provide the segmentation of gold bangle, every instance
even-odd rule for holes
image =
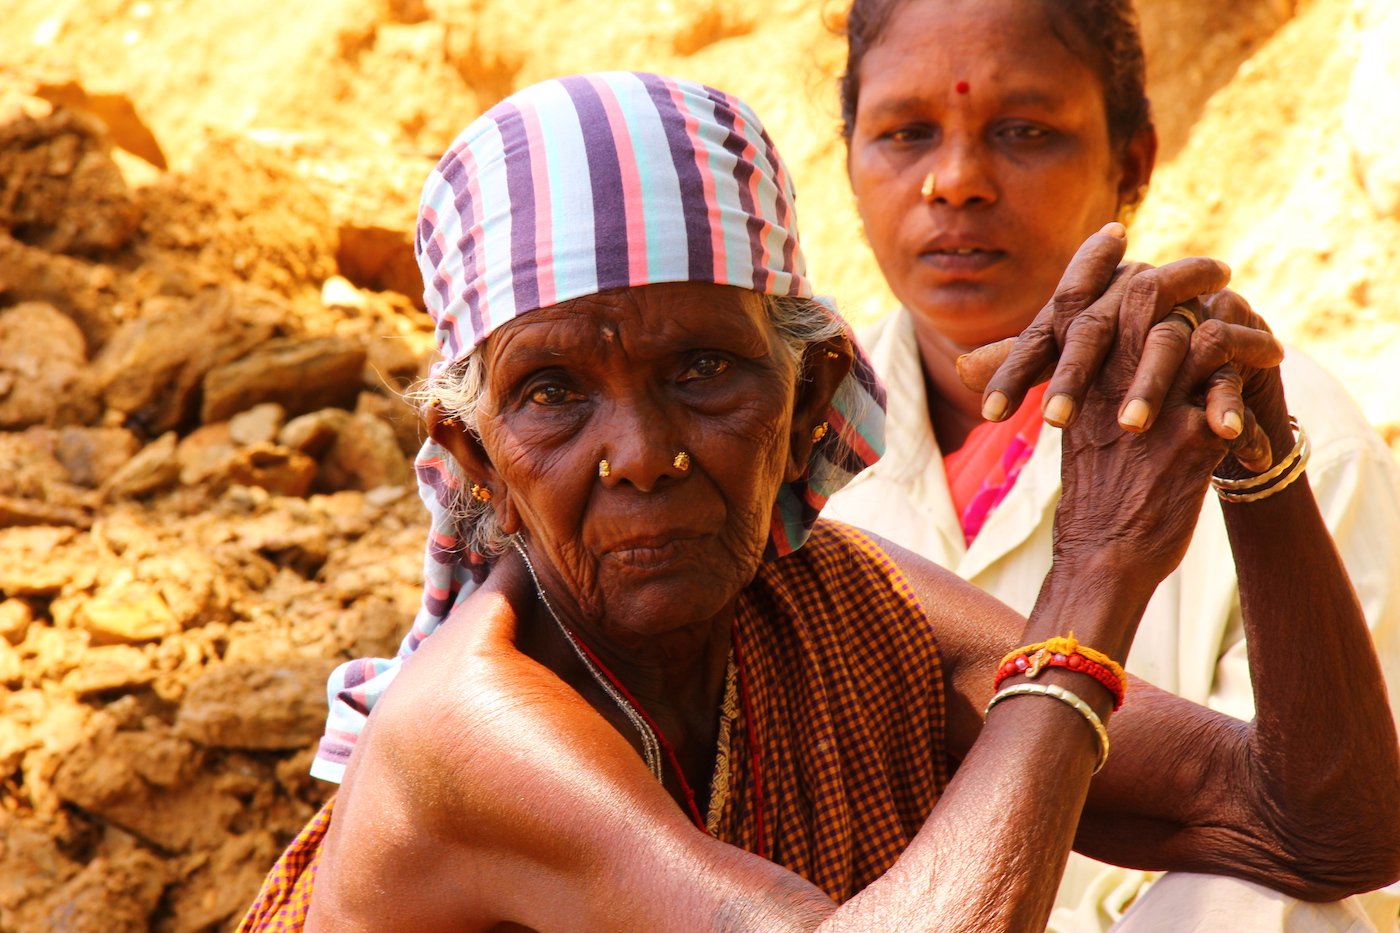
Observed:
[[[984,719],[998,703],[1012,696],[1027,695],[1048,696],[1061,701],[1080,713],[1094,730],[1098,741],[1099,755],[1093,773],[1097,774],[1104,766],[1108,758],[1110,743],[1107,731],[1101,719],[1090,706],[1073,692],[1053,684],[1018,684],[1001,689],[991,699],[984,712]]]
[[[1238,479],[1229,479],[1212,475],[1211,483],[1218,491],[1233,492],[1241,492],[1261,488],[1293,468],[1295,460],[1307,458],[1309,450],[1308,437],[1295,417],[1289,417],[1289,427],[1295,434],[1295,444],[1288,454],[1266,472],[1254,476]]]

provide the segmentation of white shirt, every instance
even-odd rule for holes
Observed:
[[[866,331],[861,340],[889,391],[885,456],[831,499],[822,514],[867,529],[950,569],[1023,614],[1029,614],[1051,562],[1051,532],[1060,490],[1060,432],[1045,425],[1015,484],[968,547],[952,502],[942,459],[929,419],[923,370],[909,312],[903,308]],[[1289,409],[1309,433],[1312,452],[1307,470],[1309,483],[1358,594],[1389,684],[1393,715],[1400,706],[1400,470],[1387,447],[1337,382],[1301,352],[1290,349],[1282,368]],[[1181,566],[1158,587],[1147,608],[1125,666],[1131,672],[1164,689],[1242,719],[1252,719],[1253,708],[1236,577],[1221,510],[1208,500]],[[1150,876],[1093,862],[1073,855],[1056,903],[1065,908],[1078,903],[1091,912],[1058,910],[1050,928],[1074,931],[1100,929],[1116,918]],[[1094,905],[1081,904],[1092,887]]]

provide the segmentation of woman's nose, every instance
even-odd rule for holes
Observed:
[[[924,201],[931,204],[942,204],[954,207],[969,207],[996,202],[996,189],[986,154],[974,143],[949,140],[938,148],[927,163],[928,173],[923,180],[920,194]]]
[[[692,465],[690,453],[683,438],[678,437],[676,427],[680,420],[667,414],[660,406],[648,401],[614,405],[601,426],[602,443],[598,471],[599,480],[608,488],[630,486],[642,492],[650,492],[661,483],[680,478],[690,472]]]

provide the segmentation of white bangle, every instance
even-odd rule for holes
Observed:
[[[1110,743],[1107,731],[1101,719],[1089,705],[1074,693],[1057,685],[1051,684],[1026,684],[1022,683],[1003,688],[992,697],[984,712],[984,717],[1000,702],[1010,697],[1021,695],[1048,696],[1059,700],[1079,712],[1094,730],[1098,741],[1099,749],[1098,759],[1093,773],[1097,774],[1104,766],[1108,758]]]
[[[1295,418],[1290,417],[1289,424],[1295,433],[1295,444],[1288,454],[1266,472],[1255,476],[1238,479],[1227,479],[1212,475],[1211,481],[1222,501],[1234,503],[1257,501],[1281,491],[1296,481],[1303,473],[1310,457],[1310,444],[1307,434]]]

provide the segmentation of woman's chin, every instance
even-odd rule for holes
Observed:
[[[1028,294],[1028,289],[993,283],[951,282],[918,290],[904,305],[917,317],[934,328],[941,336],[965,350],[1017,335],[1031,323],[1044,304],[1039,294]],[[1046,294],[1047,299],[1053,292],[1053,286]]]

